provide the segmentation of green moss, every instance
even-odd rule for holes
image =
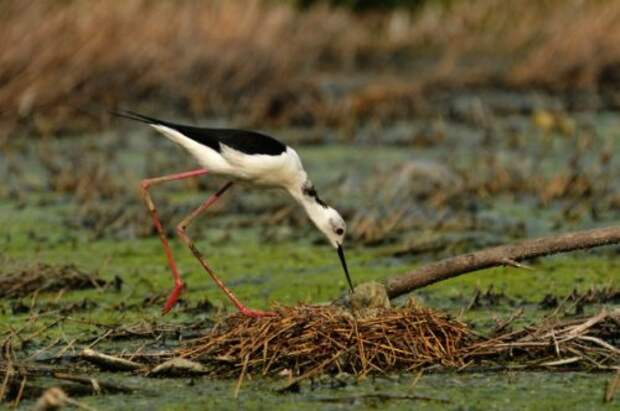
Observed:
[[[0,201],[0,251],[4,257],[2,271],[36,262],[55,264],[72,263],[109,281],[119,276],[124,284],[119,292],[112,287],[28,296],[21,302],[32,309],[29,313],[13,314],[14,300],[0,300],[0,334],[19,329],[22,336],[37,335],[28,348],[30,354],[50,345],[59,350],[73,340],[82,341],[100,334],[103,330],[93,324],[128,324],[140,321],[182,323],[195,322],[212,316],[213,312],[189,312],[180,305],[163,319],[160,314],[162,303],[144,304],[145,298],[169,292],[173,283],[157,236],[138,239],[108,236],[93,241],[91,230],[67,225],[78,211],[77,205],[63,195],[33,191],[25,205],[12,200]],[[450,400],[450,404],[428,401],[354,399],[358,395],[379,392],[411,394],[411,375],[366,380],[338,389],[322,386],[312,390],[305,386],[301,394],[277,395],[271,390],[279,382],[265,379],[245,382],[239,398],[232,398],[235,381],[150,379],[122,374],[101,374],[103,378],[145,388],[134,395],[90,397],[83,401],[98,409],[251,409],[383,408],[460,409],[528,409],[599,408],[603,384],[608,375],[532,373],[470,374],[449,373],[423,376],[412,393]],[[242,228],[227,229],[230,220],[241,216],[220,215],[189,229],[215,271],[246,304],[254,308],[267,309],[274,304],[314,303],[332,300],[347,290],[337,255],[329,245],[314,241],[321,237],[309,228],[300,228],[300,233],[283,235],[281,240],[267,243],[263,234],[265,224],[259,223]],[[532,263],[533,270],[498,268],[465,275],[418,290],[411,295],[423,303],[464,319],[484,332],[493,328],[498,320],[508,318],[518,309],[524,310],[520,324],[537,319],[549,312],[537,304],[549,293],[560,296],[606,284],[618,284],[619,262],[610,254],[580,252],[542,259]],[[345,162],[363,178],[384,167],[406,161],[412,154],[406,150],[363,147],[351,151],[347,146],[329,148],[315,147],[302,150],[305,163],[318,186],[327,186],[337,178],[324,163]],[[352,276],[356,283],[383,278],[412,270],[424,262],[415,257],[393,258],[394,244],[378,247],[349,246],[346,250]],[[207,299],[218,309],[232,311],[232,307],[191,254],[178,240],[172,239],[172,249],[188,288],[183,297],[185,306],[193,307]],[[544,210],[532,210],[532,204],[495,200],[490,212],[527,220],[532,227],[529,232],[546,231],[543,221],[548,217]],[[507,297],[498,304],[466,310],[477,291],[491,288]],[[203,195],[174,188],[158,193],[174,205],[200,201]],[[86,310],[75,310],[58,318],[58,311],[44,312],[52,303],[62,308],[86,300],[96,305]],[[237,201],[274,201],[242,188],[233,193]],[[121,341],[99,345],[100,349],[128,350],[144,341]],[[354,207],[362,194],[353,192],[345,198],[325,198],[336,204]],[[368,155],[384,164],[375,166],[366,164]],[[127,154],[119,161],[133,164],[135,158]],[[601,308],[595,305],[585,308],[592,311]]]
[[[147,384],[141,383],[136,378],[103,373],[100,378],[138,388],[137,393],[130,395],[96,396],[79,399],[86,404],[100,410],[202,410],[206,409],[229,410],[264,410],[375,409],[398,410],[405,409],[440,410],[512,410],[617,409],[617,401],[606,405],[601,402],[604,385],[608,378],[606,374],[564,373],[538,373],[507,372],[503,373],[465,374],[433,374],[423,376],[412,389],[412,375],[371,378],[336,388],[327,382],[311,389],[308,383],[303,385],[301,393],[278,394],[273,390],[283,382],[263,379],[244,382],[238,398],[233,397],[237,381],[202,378],[190,379],[148,379]],[[418,395],[448,402],[442,402],[430,400],[382,399],[372,394],[382,394],[394,396]],[[22,404],[27,408],[33,402],[27,401]]]

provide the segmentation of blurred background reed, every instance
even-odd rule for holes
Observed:
[[[161,1],[7,0],[0,3],[0,134],[5,138],[24,131],[37,135],[53,135],[99,129],[109,124],[104,108],[124,106],[162,110],[188,116],[225,116],[248,125],[324,125],[349,128],[366,121],[386,121],[420,115],[433,115],[439,110],[427,101],[445,89],[481,87],[549,90],[566,93],[595,93],[597,97],[575,105],[597,104],[617,108],[620,103],[620,4],[614,1],[546,0],[502,1],[417,0],[380,2],[362,1],[197,1],[191,0]]]

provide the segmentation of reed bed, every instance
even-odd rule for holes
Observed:
[[[123,106],[144,107],[199,116],[231,116],[243,122],[261,125],[339,125],[349,128],[361,120],[384,120],[409,117],[429,109],[421,93],[428,90],[476,85],[529,87],[534,86],[559,90],[584,89],[612,92],[620,83],[619,4],[613,1],[582,2],[481,0],[476,2],[456,1],[444,8],[433,2],[413,13],[403,10],[361,15],[342,9],[322,5],[301,11],[288,2],[255,1],[165,2],[130,0],[124,2],[43,0],[35,2],[12,0],[0,4],[0,36],[7,46],[0,49],[0,120],[3,138],[19,130],[48,135],[108,126],[107,109]],[[341,81],[357,73],[360,81]],[[605,102],[618,105],[611,92]]]

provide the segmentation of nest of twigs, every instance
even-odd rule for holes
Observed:
[[[268,375],[283,372],[299,376],[311,374],[345,372],[357,375],[413,369],[432,364],[440,364],[446,367],[456,367],[464,365],[459,354],[470,342],[470,335],[466,325],[430,309],[413,305],[399,309],[374,309],[372,315],[356,317],[347,311],[333,306],[302,306],[280,308],[275,316],[257,320],[239,315],[228,317],[202,337],[188,342],[179,352],[182,357],[205,364],[217,376],[237,376],[241,373]]]

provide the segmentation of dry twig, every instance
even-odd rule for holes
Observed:
[[[614,347],[614,341],[620,340],[620,308],[613,311],[603,310],[596,315],[590,317],[560,321],[556,318],[548,318],[544,323],[531,325],[515,332],[510,332],[494,338],[482,340],[471,345],[463,354],[463,361],[471,360],[477,363],[491,362],[495,364],[510,361],[516,361],[521,368],[543,368],[547,369],[569,365],[575,367],[602,370],[617,369],[620,365],[620,348]]]
[[[98,352],[89,348],[86,348],[80,353],[81,357],[89,361],[97,364],[105,368],[115,370],[135,370],[141,367],[140,364],[130,360],[109,355]]]

